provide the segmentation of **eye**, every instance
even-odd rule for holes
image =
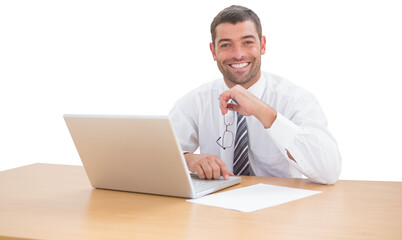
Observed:
[[[251,41],[246,41],[245,44],[250,45],[248,44],[253,44],[255,42]]]
[[[225,43],[221,45],[220,44],[220,48],[226,48],[230,47],[230,44],[229,43]]]

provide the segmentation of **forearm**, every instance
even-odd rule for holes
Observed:
[[[274,123],[271,128],[267,131],[275,141],[276,144],[290,164],[312,181],[324,184],[331,184],[335,183],[339,176],[341,168],[341,159],[336,142],[330,134],[325,128],[319,126],[299,127],[288,120],[281,115],[278,115],[278,119]]]
[[[296,162],[291,164],[297,169],[311,180],[318,183],[327,184],[333,184],[338,180],[341,168],[341,157],[336,144],[331,138],[322,133],[318,133],[314,134],[306,131],[298,136],[288,147],[287,151],[292,154]]]
[[[262,123],[265,129],[267,129],[271,127],[275,120],[277,116],[277,112],[271,107],[267,104],[259,100],[260,101],[256,102],[256,109],[253,115]]]

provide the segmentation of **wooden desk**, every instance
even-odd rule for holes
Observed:
[[[89,183],[83,167],[47,164],[36,164],[0,172],[0,238],[71,239],[225,239],[385,239],[402,239],[402,182],[339,181],[336,185],[329,186],[315,184],[303,179],[244,177],[241,184],[230,189],[261,183],[323,191],[323,193],[314,196],[250,213],[246,213],[189,203],[181,198],[92,189]]]

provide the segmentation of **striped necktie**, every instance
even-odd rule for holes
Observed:
[[[237,112],[237,129],[235,139],[234,157],[233,166],[233,173],[236,175],[250,175],[250,168],[248,156],[248,138],[246,118],[242,115]]]

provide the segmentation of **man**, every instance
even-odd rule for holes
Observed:
[[[226,179],[232,175],[247,175],[289,177],[299,177],[303,175],[314,182],[325,184],[334,184],[340,175],[341,159],[336,142],[327,129],[325,117],[316,99],[310,93],[282,78],[261,71],[261,55],[265,54],[266,46],[266,38],[262,34],[260,19],[252,10],[239,6],[232,6],[223,10],[216,16],[211,25],[212,42],[209,48],[224,78],[203,85],[189,93],[177,102],[169,114],[181,145],[189,170],[196,173],[201,178],[216,179],[222,176]],[[193,153],[199,148],[200,154]]]

